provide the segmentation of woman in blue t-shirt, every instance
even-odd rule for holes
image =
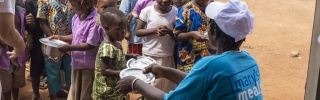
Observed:
[[[203,58],[196,63],[189,73],[182,72],[173,68],[165,67],[155,64],[151,65],[145,69],[145,73],[151,72],[158,78],[166,78],[179,85],[176,89],[167,93],[153,87],[135,77],[131,76],[126,77],[120,80],[117,84],[116,90],[125,94],[134,90],[144,95],[146,99],[151,100],[222,100],[263,100],[261,85],[261,82],[259,68],[256,61],[248,52],[240,50],[240,47],[247,35],[251,33],[253,29],[254,17],[245,2],[238,0],[231,0],[226,3],[214,2],[209,4],[206,9],[206,15],[211,19],[210,24],[210,28],[208,34],[209,41],[213,44],[217,44],[217,50],[216,55],[208,56]]]

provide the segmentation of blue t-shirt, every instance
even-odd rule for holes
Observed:
[[[165,100],[254,100],[261,100],[263,99],[261,86],[260,75],[259,69],[257,63],[253,57],[246,51],[242,51],[241,53],[237,52],[226,52],[222,54],[205,57],[198,61],[191,70],[189,74],[183,79],[175,90],[170,92],[164,96]]]

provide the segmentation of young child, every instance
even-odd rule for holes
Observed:
[[[38,3],[38,11],[37,16],[40,20],[40,25],[46,36],[49,37],[53,35],[70,35],[71,31],[69,27],[69,18],[70,13],[67,9],[67,0],[39,0]],[[70,54],[68,53],[64,55],[59,59],[55,59],[49,58],[45,55],[45,66],[47,77],[47,81],[48,89],[50,94],[50,98],[53,99],[57,98],[57,96],[61,97],[66,98],[68,94],[62,91],[61,90],[63,86],[62,83],[60,75],[60,70],[63,70],[65,74],[65,79],[68,91],[70,87],[71,75],[71,64],[70,66],[71,61]]]
[[[5,56],[8,57],[8,58],[2,58],[3,60],[4,61],[8,63],[2,65],[7,66],[9,67],[9,70],[0,70],[1,83],[3,87],[2,93],[3,91],[4,100],[11,100],[11,93],[13,97],[13,100],[18,100],[19,94],[19,89],[25,86],[25,65],[29,57],[29,53],[27,49],[26,51],[17,58],[10,59],[10,61],[9,61],[9,56]],[[17,5],[16,4],[15,11],[15,16],[14,20],[16,29],[18,30],[20,34],[24,39],[26,41],[27,41],[25,37],[26,37],[25,30],[26,25],[27,25],[25,20],[26,14],[25,9],[22,8]],[[11,51],[12,48],[10,46],[9,51]],[[5,51],[5,50],[9,50],[8,49],[1,49]],[[2,53],[2,55],[7,55],[4,53]],[[9,66],[8,66],[9,62],[10,64]]]
[[[43,32],[41,28],[40,29],[39,19],[37,18],[35,18],[37,14],[38,10],[38,5],[37,1],[39,0],[26,0],[25,4],[26,14],[27,14],[26,18],[26,22],[28,25],[29,26],[33,26],[30,24],[34,24],[34,27],[26,27],[26,29],[28,33],[28,38],[32,38],[28,40],[32,40],[30,44],[29,45],[27,44],[28,47],[31,47],[30,54],[30,58],[32,59],[30,62],[30,77],[32,84],[33,96],[33,100],[37,100],[40,99],[39,87],[41,89],[47,88],[45,86],[46,83],[42,81],[41,83],[40,78],[41,77],[44,70],[45,64],[44,58],[42,52],[41,48],[42,49],[41,45],[42,45],[39,40],[41,38],[43,38]]]
[[[156,0],[157,4],[152,6],[147,7],[142,10],[138,20],[136,35],[140,37],[144,37],[145,42],[144,42],[142,50],[144,56],[148,56],[156,60],[158,64],[162,65],[163,66],[168,66],[172,67],[174,66],[174,62],[173,53],[175,41],[172,35],[172,29],[174,28],[175,18],[178,9],[171,5],[172,0]],[[175,88],[175,84],[170,81],[166,79],[158,79],[152,84],[156,87],[165,92],[169,92],[171,90]],[[145,28],[146,25],[146,30]]]
[[[173,2],[175,7],[180,8],[181,7],[190,1],[191,0],[174,0],[174,2]]]
[[[177,62],[177,69],[188,73],[194,64],[196,62],[203,57],[206,56],[210,55],[215,54],[215,52],[214,48],[210,43],[208,44],[206,39],[204,35],[203,34],[208,31],[209,23],[210,18],[209,18],[205,15],[204,11],[206,7],[209,2],[209,0],[192,0],[192,1],[179,8],[178,15],[177,13],[177,18],[174,30],[173,31],[176,37],[176,40],[179,41],[178,43]]]
[[[69,100],[92,100],[91,93],[92,95],[92,89],[94,77],[95,59],[98,51],[98,47],[101,43],[100,38],[104,34],[103,28],[95,23],[96,19],[95,19],[98,14],[96,9],[94,7],[94,2],[89,0],[69,0],[73,10],[75,14],[72,20],[72,35],[64,36],[55,35],[50,37],[50,39],[59,39],[68,42],[72,41],[72,45],[65,45],[58,48],[62,52],[67,52],[71,51],[72,67],[71,86],[70,91],[68,97]]]
[[[128,29],[126,33],[125,39],[128,40],[128,54],[137,54],[142,55],[142,45],[143,41],[141,37],[137,37],[135,34],[136,26],[136,18],[132,16],[132,12],[138,0],[122,0],[122,1],[119,8],[127,17],[129,25],[128,24]]]
[[[103,12],[104,8],[105,9],[109,7],[116,7],[117,6],[117,2],[119,1],[116,0],[97,0],[96,7],[99,15],[100,14]],[[101,19],[96,19],[99,20]]]
[[[124,39],[125,31],[127,25],[127,21],[125,16],[118,8],[112,7],[110,7],[105,9],[101,15],[101,23],[107,33],[105,39],[101,44],[99,48],[98,53],[96,57],[95,67],[95,77],[93,85],[93,91],[92,96],[94,100],[125,100],[125,95],[120,94],[114,90],[116,83],[120,80],[119,75],[120,71],[126,67],[125,62],[126,64],[126,58],[128,59],[134,57],[136,57],[136,55],[125,55],[119,42],[123,40]]]

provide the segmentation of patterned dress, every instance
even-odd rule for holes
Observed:
[[[126,64],[125,55],[122,49],[119,49],[111,44],[106,42],[104,42],[100,45],[96,59],[95,66],[95,77],[93,85],[93,90],[92,94],[93,100],[124,100],[125,98],[125,96],[116,92],[117,91],[113,89],[116,87],[116,83],[120,80],[120,78],[112,77],[106,77],[101,74],[100,70],[101,66],[100,64],[101,60],[100,58],[105,57],[112,58],[112,63],[110,64],[114,70],[121,70],[126,68],[125,65]]]
[[[60,1],[52,0],[38,0],[38,9],[37,18],[41,19],[45,19],[48,21],[48,25],[50,28],[53,35],[67,35],[71,34],[71,31],[69,27],[69,19],[70,14],[68,11],[66,4],[67,4],[67,0],[58,0]]]
[[[117,0],[117,8],[119,8],[121,3],[121,0]]]
[[[210,18],[207,17],[204,12],[201,11],[200,8],[195,5],[192,4],[192,2],[190,2],[179,8],[178,13],[176,17],[176,22],[174,30],[173,29],[174,34],[178,34],[186,32],[194,31],[198,31],[202,34],[208,31]],[[197,42],[196,40],[192,39],[188,41],[182,41],[177,44],[178,48],[177,57],[177,69],[178,69],[185,72],[189,72],[195,62],[196,62],[203,57],[206,56],[210,55],[215,53],[215,50],[211,49],[209,49],[209,47],[213,47],[207,42]]]

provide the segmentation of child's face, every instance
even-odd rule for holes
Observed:
[[[174,0],[174,3],[177,8],[178,8],[189,2],[191,0]]]
[[[97,5],[97,9],[99,14],[101,14],[105,8],[112,7],[116,7],[117,5],[117,0],[98,0]]]
[[[210,0],[195,0],[195,3],[201,7],[206,7],[208,5],[209,1]]]
[[[156,1],[158,5],[161,9],[166,9],[170,7],[172,2],[172,0],[156,0]]]
[[[85,10],[84,9],[86,8],[82,7],[81,3],[77,0],[69,0],[69,1],[71,5],[71,7],[75,14],[80,15],[85,13]]]
[[[126,20],[124,19],[120,21],[120,17],[118,20],[115,20],[114,24],[110,25],[111,26],[106,28],[107,32],[107,34],[109,37],[110,38],[111,38],[118,41],[122,41],[124,39],[126,28],[125,26],[127,26],[126,24]]]

